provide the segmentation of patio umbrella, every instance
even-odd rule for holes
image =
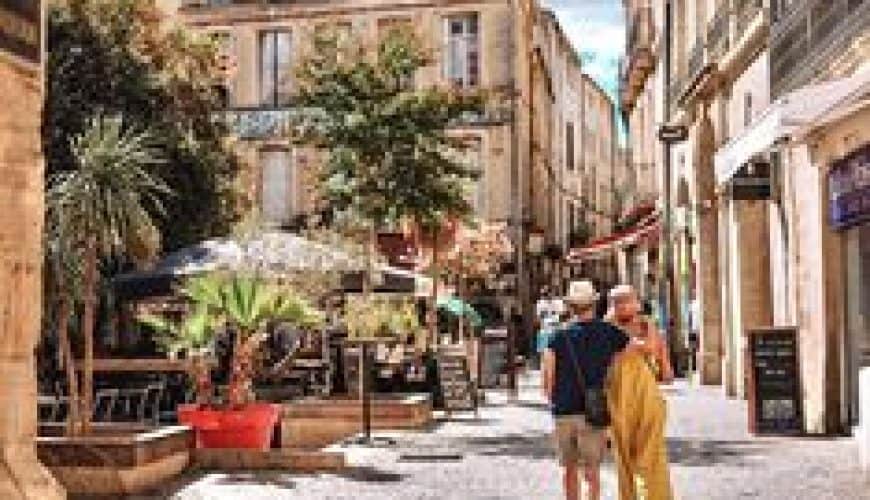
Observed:
[[[466,319],[474,327],[479,327],[483,326],[483,320],[479,313],[468,303],[456,297],[440,297],[437,302],[437,307],[457,317]]]

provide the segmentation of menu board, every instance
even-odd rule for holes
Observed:
[[[771,328],[749,330],[749,425],[752,432],[762,434],[797,434],[802,432],[802,407],[799,372],[797,333],[796,328]]]
[[[0,0],[0,51],[7,52],[26,60],[36,63],[40,60],[41,34],[41,0]]]

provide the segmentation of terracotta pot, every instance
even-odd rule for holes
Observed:
[[[281,411],[281,405],[260,403],[253,403],[234,409],[215,409],[192,404],[178,406],[178,418],[181,423],[192,427],[195,431],[198,448],[214,448],[259,449],[266,450],[270,448],[273,430],[277,424]]]

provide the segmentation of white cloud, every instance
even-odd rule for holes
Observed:
[[[544,4],[555,12],[566,34],[583,56],[584,71],[597,81],[615,98],[617,92],[618,72],[618,60],[624,50],[625,34],[622,0],[543,0]]]

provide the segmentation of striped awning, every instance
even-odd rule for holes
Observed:
[[[658,213],[654,213],[647,217],[631,228],[593,241],[583,247],[571,249],[567,255],[568,262],[576,264],[586,261],[591,261],[609,258],[621,249],[657,241],[660,235],[661,223]]]

